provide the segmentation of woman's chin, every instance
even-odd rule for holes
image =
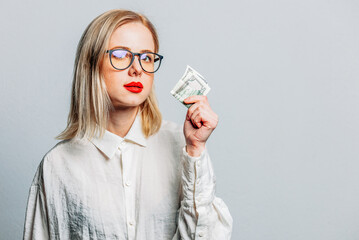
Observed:
[[[119,102],[113,103],[113,105],[116,111],[117,110],[125,110],[136,109],[145,101],[128,101],[126,102]]]

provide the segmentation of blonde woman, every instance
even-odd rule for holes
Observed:
[[[111,10],[100,15],[91,22],[83,34],[78,46],[75,64],[71,100],[71,106],[66,129],[57,137],[60,141],[43,158],[39,166],[30,189],[24,229],[24,239],[139,239],[143,240],[176,239],[230,239],[232,228],[232,218],[225,203],[214,195],[215,179],[210,159],[206,150],[205,143],[217,124],[219,118],[210,108],[207,98],[203,96],[193,96],[186,99],[186,103],[194,103],[188,110],[183,128],[171,122],[163,121],[157,105],[153,86],[154,74],[159,68],[163,57],[158,53],[159,43],[155,28],[145,16],[131,11],[123,10]]]

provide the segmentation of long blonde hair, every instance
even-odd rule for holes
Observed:
[[[144,15],[128,10],[115,9],[105,12],[93,20],[88,26],[82,36],[78,45],[75,62],[72,88],[71,103],[66,129],[55,138],[61,140],[71,139],[75,137],[86,138],[92,138],[95,134],[100,133],[100,138],[104,134],[109,118],[109,112],[114,109],[106,88],[101,72],[101,64],[104,58],[104,54],[110,38],[112,34],[118,27],[130,22],[140,22],[149,29],[153,37],[156,54],[159,49],[159,43],[157,34],[154,26]],[[140,112],[142,119],[142,131],[146,137],[155,134],[160,129],[162,118],[158,106],[153,86],[148,98],[140,105]]]

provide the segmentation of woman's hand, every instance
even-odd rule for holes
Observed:
[[[197,157],[201,154],[205,147],[205,143],[213,131],[216,127],[218,123],[218,117],[212,110],[209,105],[208,100],[206,96],[194,95],[196,96],[191,96],[185,99],[183,103],[189,104],[194,103],[188,110],[184,125],[184,134],[186,141],[186,150],[189,155],[193,157]]]

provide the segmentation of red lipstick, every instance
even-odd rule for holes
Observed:
[[[143,89],[143,84],[142,86],[141,82],[133,82],[129,83],[123,86],[129,91],[135,93],[140,93]]]

